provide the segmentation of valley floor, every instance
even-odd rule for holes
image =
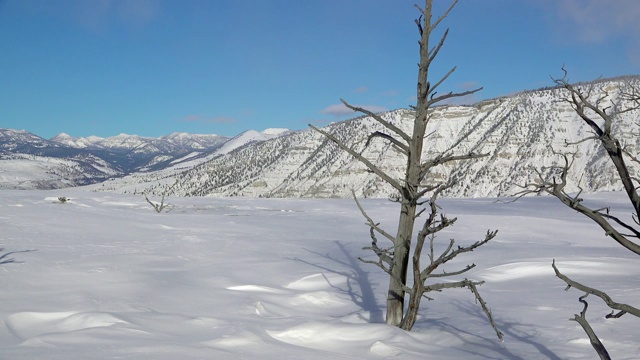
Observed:
[[[461,245],[481,239],[488,229],[500,229],[495,240],[449,264],[449,272],[471,263],[478,265],[466,277],[487,282],[479,288],[506,339],[500,343],[469,290],[453,290],[429,295],[435,300],[423,302],[420,319],[411,333],[384,325],[386,278],[380,269],[357,260],[371,255],[360,248],[370,243],[367,226],[352,200],[202,198],[169,198],[173,210],[158,215],[141,196],[86,192],[76,188],[51,191],[0,191],[0,245],[7,251],[36,250],[12,255],[19,263],[0,265],[0,359],[268,359],[581,359],[597,357],[579,324],[568,320],[582,309],[577,290],[564,291],[565,284],[554,276],[551,263],[554,258],[562,272],[581,282],[607,291],[616,301],[640,305],[640,268],[637,257],[622,249],[593,224],[549,197],[524,198],[515,203],[501,203],[491,199],[456,199],[440,201],[444,211],[459,222],[440,238],[441,247],[452,237]],[[614,359],[636,359],[640,353],[640,320],[627,315],[613,321],[603,318],[610,311],[596,297],[589,297],[588,318]],[[371,216],[394,233],[397,205],[385,200],[363,200]],[[585,196],[597,208],[607,203],[627,214],[622,193],[603,193]],[[59,195],[72,199],[63,205],[57,202]]]

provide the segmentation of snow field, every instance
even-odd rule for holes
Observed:
[[[459,221],[440,237],[440,250],[451,237],[460,245],[481,239],[487,229],[500,229],[497,237],[488,244],[451,262],[449,272],[471,263],[478,265],[465,276],[487,282],[478,289],[489,305],[506,341],[499,343],[480,308],[466,288],[430,294],[434,301],[424,301],[415,330],[409,333],[384,324],[386,278],[380,269],[356,260],[372,255],[360,248],[370,243],[367,226],[352,200],[205,198],[168,198],[173,210],[158,215],[140,196],[85,192],[77,188],[52,191],[0,191],[0,221],[3,231],[0,245],[9,251],[38,250],[12,255],[22,263],[1,265],[0,358],[7,359],[363,359],[582,359],[596,356],[579,324],[567,320],[582,309],[577,290],[564,291],[565,284],[554,276],[550,261],[555,258],[559,270],[577,280],[608,292],[617,301],[639,305],[640,271],[635,257],[604,236],[601,230],[551,198],[526,198],[514,203],[500,203],[490,199],[457,199],[441,201],[442,210]],[[612,321],[603,318],[610,311],[597,298],[589,297],[588,318],[615,359],[636,359],[640,353],[640,320],[627,316]],[[396,204],[380,199],[362,201],[371,216],[392,231],[397,217]],[[623,194],[617,193],[587,195],[587,202],[613,205],[613,209],[625,211]],[[58,195],[72,199],[67,204],[58,204]]]

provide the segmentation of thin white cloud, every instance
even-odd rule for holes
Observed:
[[[561,22],[560,26],[564,36],[571,41],[577,41],[587,44],[602,44],[623,37],[629,40],[627,51],[632,61],[640,64],[640,16],[640,1],[636,0],[560,0],[555,3]]]
[[[126,1],[118,2],[118,13],[122,19],[124,19],[129,25],[138,26],[143,26],[157,18],[160,12],[160,6],[157,0],[136,0],[134,1]]]
[[[357,88],[353,91],[356,93],[364,93],[368,91],[368,88],[365,86],[361,86]]]
[[[339,117],[349,115],[353,113],[353,110],[352,110],[348,108],[343,104],[333,104],[335,105],[331,105],[320,111],[320,114],[330,115],[335,117]]]
[[[468,91],[477,89],[481,87],[482,87],[478,82],[474,81],[468,81],[460,84],[459,83],[459,88],[463,90],[464,91]]]
[[[333,104],[320,111],[319,113],[325,115],[329,115],[337,118],[354,114],[354,111],[348,108],[343,104]],[[363,108],[367,110],[375,113],[380,112],[387,111],[387,109],[383,107],[375,105],[353,105],[355,106]]]
[[[191,114],[183,117],[180,121],[187,122],[210,123],[233,123],[238,122],[236,118],[226,116],[208,117],[204,117],[200,115]]]
[[[561,17],[569,21],[575,25],[576,34],[579,36],[581,41],[589,43],[601,43],[613,36],[624,34],[632,36],[636,36],[640,35],[640,1],[634,0],[560,0],[558,6]]]
[[[133,28],[142,27],[158,18],[161,12],[161,5],[159,0],[133,0],[129,1],[115,0],[88,0],[84,1],[72,0],[60,0],[56,1],[44,0],[21,0],[21,5],[33,12],[49,14],[71,21],[86,29],[96,32],[101,32],[105,30],[115,22],[122,22],[128,26]]]

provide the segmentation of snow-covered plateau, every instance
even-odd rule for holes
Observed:
[[[505,342],[499,342],[469,290],[453,290],[429,294],[434,300],[424,302],[414,331],[408,332],[383,324],[387,279],[379,268],[360,262],[357,257],[370,258],[371,254],[361,248],[371,243],[366,225],[352,199],[267,199],[192,197],[170,197],[171,211],[158,214],[139,196],[76,189],[0,191],[1,246],[7,251],[24,251],[12,255],[19,263],[0,265],[0,358],[5,359],[499,359],[592,359],[597,357],[580,325],[569,319],[582,310],[577,290],[564,291],[565,283],[555,277],[550,264],[554,258],[561,271],[578,281],[608,292],[616,301],[637,305],[640,298],[640,271],[636,257],[605,236],[600,228],[550,197],[526,197],[514,203],[497,202],[493,199],[447,199],[440,202],[444,213],[458,217],[457,224],[442,234],[437,243],[441,250],[450,237],[462,245],[481,239],[487,229],[499,229],[498,236],[485,246],[455,259],[448,271],[474,262],[477,266],[465,275],[470,279],[487,281],[478,289],[491,308],[499,329],[505,334]],[[617,319],[604,319],[609,310],[598,298],[590,297],[587,317],[614,359],[638,359],[640,320],[627,315]],[[381,225],[393,229],[397,214],[397,204],[381,199],[363,199],[363,205]],[[596,208],[608,205],[620,214],[631,213],[621,192],[602,192],[585,196],[585,202]],[[65,203],[58,202],[60,195],[71,199]]]

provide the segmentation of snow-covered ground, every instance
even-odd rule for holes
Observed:
[[[640,305],[640,268],[637,258],[607,238],[599,228],[550,197],[527,198],[507,205],[490,199],[446,199],[440,203],[447,214],[458,217],[458,223],[441,238],[443,244],[452,236],[462,245],[480,239],[488,229],[500,229],[496,239],[448,267],[451,271],[466,263],[478,264],[466,277],[487,281],[479,290],[492,309],[497,325],[505,334],[505,342],[499,342],[470,291],[462,289],[430,294],[434,301],[423,301],[422,316],[411,333],[384,324],[386,277],[379,268],[359,262],[358,257],[371,255],[360,248],[370,242],[364,221],[352,200],[200,198],[169,198],[174,210],[159,215],[139,196],[85,192],[76,188],[51,191],[0,191],[0,245],[9,251],[36,250],[13,255],[23,263],[0,265],[0,358],[5,359],[466,359],[590,359],[597,358],[578,323],[567,320],[582,309],[576,290],[564,291],[565,284],[554,276],[550,262],[555,258],[560,269],[574,279],[609,292],[614,300]],[[599,299],[590,296],[587,316],[614,359],[638,359],[640,352],[640,320],[627,315],[615,320],[603,319],[608,310]],[[363,200],[369,214],[393,231],[397,205],[384,200]],[[627,213],[621,193],[603,193],[586,196],[592,204],[611,204]],[[58,204],[57,196],[72,198],[67,204]]]

